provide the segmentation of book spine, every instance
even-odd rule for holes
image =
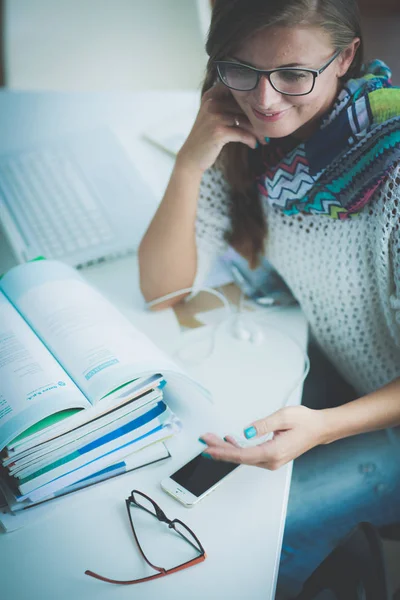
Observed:
[[[28,476],[21,479],[18,485],[21,493],[27,493],[71,471],[78,469],[87,463],[97,459],[101,456],[112,452],[133,442],[140,437],[148,436],[154,429],[161,425],[159,419],[162,414],[168,410],[164,402],[159,402],[154,408],[143,415],[112,432],[82,447],[77,451],[71,453]]]
[[[120,449],[110,456],[108,455],[98,464],[91,463],[86,465],[79,470],[79,474],[72,472],[49,483],[21,497],[22,501],[29,498],[31,502],[36,502],[45,497],[97,471],[101,468],[119,460],[127,454],[127,448]],[[160,429],[151,436],[151,443],[159,441],[163,441],[169,437],[175,434],[175,430],[173,426],[168,426]],[[134,449],[139,450],[145,447],[149,444],[149,440],[146,438],[135,442]],[[132,452],[133,448],[131,446],[128,452]]]

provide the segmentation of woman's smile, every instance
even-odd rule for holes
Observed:
[[[249,91],[230,90],[242,110],[250,120],[257,135],[275,138],[284,137],[296,133],[309,135],[322,115],[329,110],[340,88],[341,62],[338,57],[318,78],[310,93],[298,95],[287,95],[277,91],[266,76],[261,76],[256,87]],[[324,30],[314,26],[302,26],[294,28],[270,28],[267,33],[263,30],[258,31],[234,52],[235,59],[244,64],[252,65],[257,69],[266,71],[293,65],[297,68],[315,68],[327,61],[334,51],[331,38]]]
[[[261,111],[253,107],[252,110],[256,118],[264,122],[274,122],[280,120],[287,112],[290,109],[288,108],[281,110],[266,110]]]

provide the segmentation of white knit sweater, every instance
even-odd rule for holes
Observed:
[[[288,216],[264,203],[268,232],[266,256],[285,280],[300,304],[319,344],[344,378],[362,395],[382,387],[400,375],[400,164],[357,218],[340,221],[324,216]],[[199,287],[216,257],[227,250],[224,233],[230,229],[229,207],[230,201],[229,188],[220,171],[214,168],[205,173],[200,190],[196,230],[198,265],[194,287]]]

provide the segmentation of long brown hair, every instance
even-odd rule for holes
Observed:
[[[330,34],[334,47],[339,50],[344,50],[352,42],[355,37],[359,37],[361,41],[351,66],[343,79],[346,80],[360,75],[363,58],[363,45],[358,5],[356,0],[215,0],[206,48],[209,58],[202,93],[206,92],[214,83],[217,77],[214,61],[234,55],[238,47],[248,38],[256,32],[267,27],[276,26],[286,26],[291,27],[301,24],[320,25]],[[265,243],[267,228],[260,199],[256,186],[257,152],[240,143],[230,143],[223,148],[218,159],[218,164],[223,170],[232,190],[231,207],[231,230],[227,236],[229,243],[248,259],[252,267],[257,265]]]

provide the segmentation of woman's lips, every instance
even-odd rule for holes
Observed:
[[[277,112],[261,112],[253,108],[253,112],[256,117],[260,120],[267,123],[276,121],[283,117],[289,109],[287,109]]]

